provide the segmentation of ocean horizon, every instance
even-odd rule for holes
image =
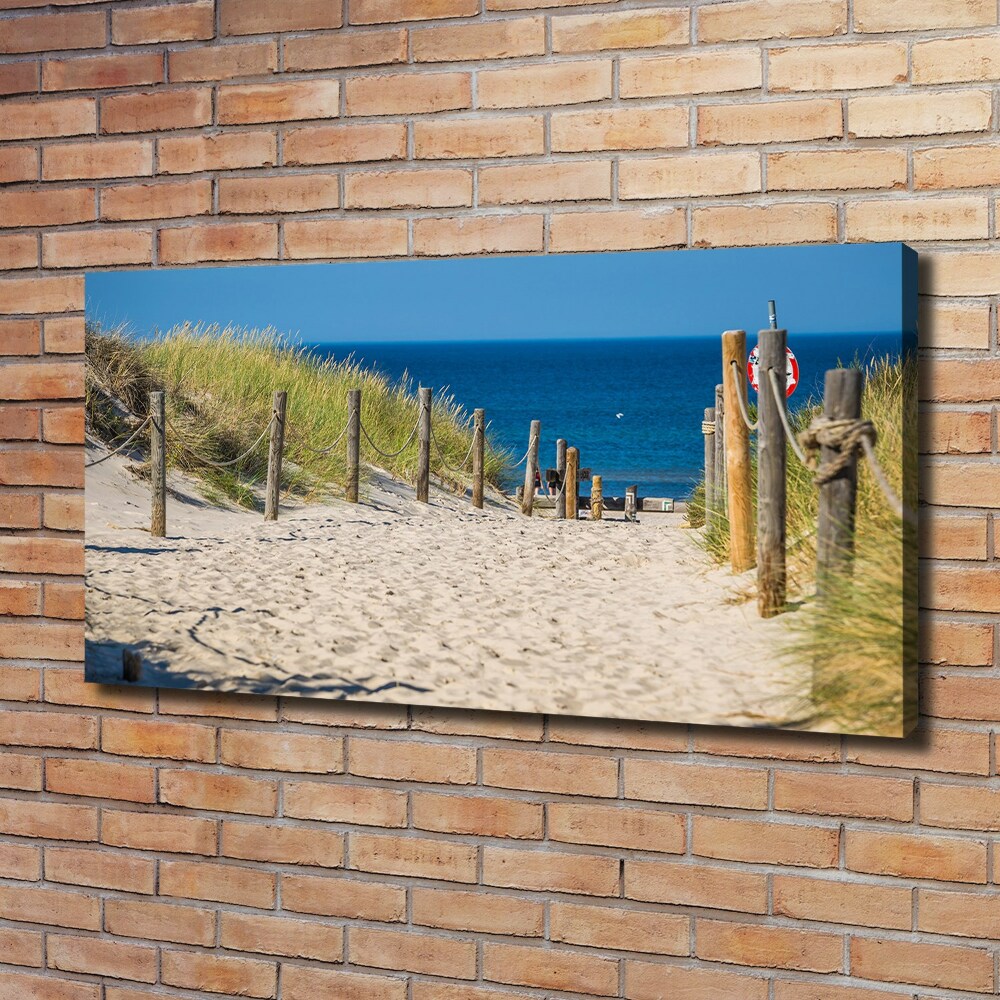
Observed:
[[[555,442],[560,437],[580,450],[580,465],[604,477],[605,495],[620,496],[628,485],[637,484],[640,496],[689,497],[701,473],[704,449],[701,425],[704,409],[714,405],[714,386],[722,380],[720,339],[718,334],[662,337],[393,341],[302,344],[321,358],[353,359],[366,369],[378,371],[395,383],[408,377],[412,382],[452,396],[470,413],[476,407],[485,408],[490,443],[520,459],[528,445],[530,420],[541,420],[540,463],[542,470],[555,465]],[[877,358],[900,355],[902,336],[897,332],[857,334],[789,334],[789,344],[800,366],[800,383],[789,401],[792,410],[821,397],[825,371],[841,364],[867,364]],[[520,469],[504,484],[511,489],[524,478]],[[747,346],[751,351],[757,337],[749,335]]]

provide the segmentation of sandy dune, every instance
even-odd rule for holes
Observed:
[[[122,645],[142,650],[144,684],[279,694],[301,694],[401,703],[729,725],[781,725],[800,716],[806,673],[776,662],[773,650],[783,628],[781,620],[760,621],[752,603],[732,602],[743,582],[710,565],[680,515],[645,515],[637,526],[618,520],[573,523],[523,517],[496,500],[480,513],[465,500],[435,489],[429,507],[413,502],[411,489],[380,475],[367,489],[362,505],[335,503],[288,509],[277,523],[265,523],[259,514],[210,507],[187,480],[171,476],[167,539],[148,535],[148,488],[130,475],[127,461],[115,457],[87,473],[88,679],[120,678]]]

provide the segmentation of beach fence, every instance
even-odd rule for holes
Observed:
[[[825,582],[851,570],[854,557],[858,459],[863,456],[892,511],[901,519],[915,526],[916,514],[899,499],[875,456],[876,427],[861,417],[865,373],[852,367],[826,371],[822,412],[798,435],[793,430],[787,407],[786,382],[786,331],[772,327],[758,333],[758,407],[755,421],[750,416],[747,391],[745,330],[727,331],[722,336],[722,381],[715,390],[715,406],[703,410],[706,527],[728,518],[730,563],[734,573],[742,573],[757,565],[758,611],[763,618],[781,613],[786,604],[787,494],[788,451],[811,471],[818,494],[817,545],[817,590],[822,595]],[[750,434],[757,435],[757,512],[753,519]]]
[[[204,454],[192,440],[173,424],[167,415],[165,391],[149,392],[147,415],[123,442],[103,456],[85,464],[86,468],[97,466],[137,444],[147,429],[151,487],[150,534],[156,537],[165,537],[167,528],[167,489],[166,472],[168,439],[197,463],[219,470],[237,469],[268,440],[268,459],[264,506],[264,520],[278,520],[282,469],[286,447],[287,413],[287,392],[274,391],[271,417],[254,442],[240,455],[224,462],[216,461]],[[345,441],[347,472],[344,490],[345,501],[359,503],[359,492],[362,437],[379,456],[390,459],[400,456],[417,440],[416,500],[429,503],[432,446],[437,453],[441,467],[460,477],[471,463],[471,504],[480,510],[484,507],[486,422],[484,409],[475,409],[472,417],[473,431],[468,451],[457,466],[450,463],[435,433],[432,419],[432,389],[419,388],[418,413],[409,435],[399,448],[387,452],[374,440],[362,420],[362,394],[360,389],[349,390],[347,421],[331,442],[319,448],[300,442],[301,447],[317,455],[329,454]],[[533,435],[523,462],[530,458],[537,470],[539,422],[532,423]]]

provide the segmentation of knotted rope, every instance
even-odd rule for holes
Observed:
[[[814,473],[813,480],[817,486],[830,482],[842,472],[854,458],[866,438],[873,445],[878,435],[871,421],[856,419],[833,419],[817,415],[808,427],[797,436],[805,452],[813,456],[809,464]],[[815,454],[822,446],[837,451],[831,459],[821,464],[815,458]]]
[[[125,441],[114,450],[102,457],[93,461],[85,463],[85,468],[90,468],[99,465],[125,450],[151,422],[152,416],[147,416],[142,422]]]

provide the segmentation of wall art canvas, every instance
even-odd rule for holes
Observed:
[[[899,243],[94,272],[87,277],[86,678],[103,683],[633,720],[904,736],[916,713],[916,253]]]

